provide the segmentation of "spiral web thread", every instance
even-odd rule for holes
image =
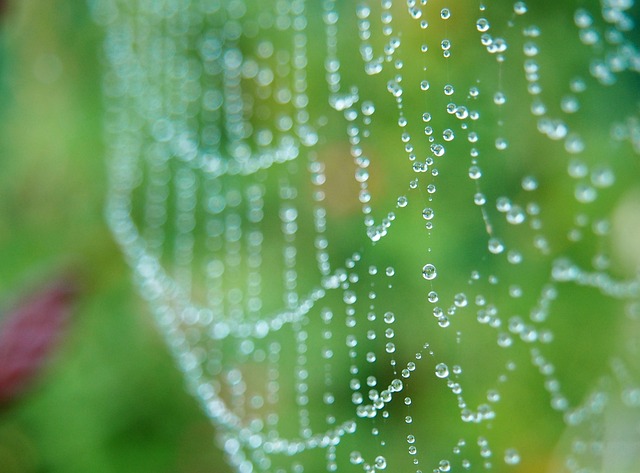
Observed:
[[[640,142],[637,100],[631,88],[640,68],[631,0],[610,0],[558,6],[505,2],[278,0],[92,0],[93,15],[105,29],[107,136],[111,162],[107,218],[191,391],[215,426],[230,466],[239,471],[481,471],[556,471],[632,471],[640,443],[638,361],[639,282],[635,274],[633,212],[639,208],[633,192]],[[526,412],[543,398],[549,419],[538,425]],[[586,370],[580,356],[595,350],[604,361]],[[567,339],[566,323],[586,328]],[[588,373],[573,379],[571,370],[582,365]]]

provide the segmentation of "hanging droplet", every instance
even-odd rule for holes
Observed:
[[[381,456],[377,456],[375,459],[375,468],[380,470],[386,468],[387,464],[385,457]]]
[[[433,264],[427,264],[423,266],[422,273],[423,277],[427,280],[431,280],[435,279],[437,275],[436,268]]]
[[[350,461],[353,465],[360,464],[364,462],[364,459],[362,455],[359,451],[352,451],[350,454]]]
[[[520,456],[516,449],[507,449],[505,452],[504,460],[507,465],[515,465],[519,463],[520,461]]]
[[[440,363],[436,365],[435,369],[435,373],[438,378],[445,378],[449,376],[449,371],[448,366],[444,363]]]
[[[504,246],[501,241],[496,238],[490,238],[488,243],[488,247],[489,251],[493,254],[499,254],[503,252],[504,250]]]
[[[524,1],[519,1],[514,4],[514,12],[518,15],[522,15],[526,13],[527,11],[527,6]]]
[[[426,208],[424,209],[423,210],[422,215],[425,220],[432,220],[435,214],[432,208]]]

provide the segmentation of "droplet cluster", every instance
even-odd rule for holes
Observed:
[[[374,471],[507,471],[532,462],[530,431],[517,426],[513,412],[527,409],[529,392],[545,398],[551,415],[573,440],[566,455],[566,471],[586,473],[604,456],[609,411],[619,401],[630,419],[638,419],[640,383],[632,361],[638,357],[639,288],[637,242],[632,239],[638,197],[632,192],[640,143],[640,120],[635,97],[624,88],[640,71],[632,0],[585,1],[574,11],[558,3],[558,18],[566,18],[564,44],[556,44],[548,12],[532,2],[400,1],[211,0],[101,0],[91,2],[94,17],[104,28],[106,123],[110,178],[106,212],[112,230],[191,393],[214,424],[229,465],[237,472]],[[613,343],[588,388],[573,388],[570,371],[582,353],[571,348],[591,334],[582,328],[606,318],[599,331],[620,323],[625,343]],[[574,325],[575,339],[567,339],[567,321]],[[588,350],[605,353],[594,341]]]

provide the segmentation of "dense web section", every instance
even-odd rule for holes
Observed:
[[[640,262],[640,122],[637,91],[640,58],[633,0],[545,2],[406,0],[92,0],[93,15],[105,27],[107,142],[111,159],[107,218],[190,390],[213,423],[231,468],[237,472],[372,471],[438,472],[459,471],[635,472],[640,460],[640,283],[637,270]]]

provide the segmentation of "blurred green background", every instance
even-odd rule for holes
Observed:
[[[81,294],[76,302],[68,328],[48,365],[23,396],[0,410],[0,472],[189,472],[224,471],[221,455],[213,445],[213,429],[192,398],[184,392],[181,376],[169,357],[147,311],[133,291],[130,274],[103,220],[106,176],[102,138],[102,106],[99,52],[102,32],[92,21],[85,1],[34,0],[9,3],[0,21],[0,307],[5,313],[31,291],[69,271],[80,282]]]

